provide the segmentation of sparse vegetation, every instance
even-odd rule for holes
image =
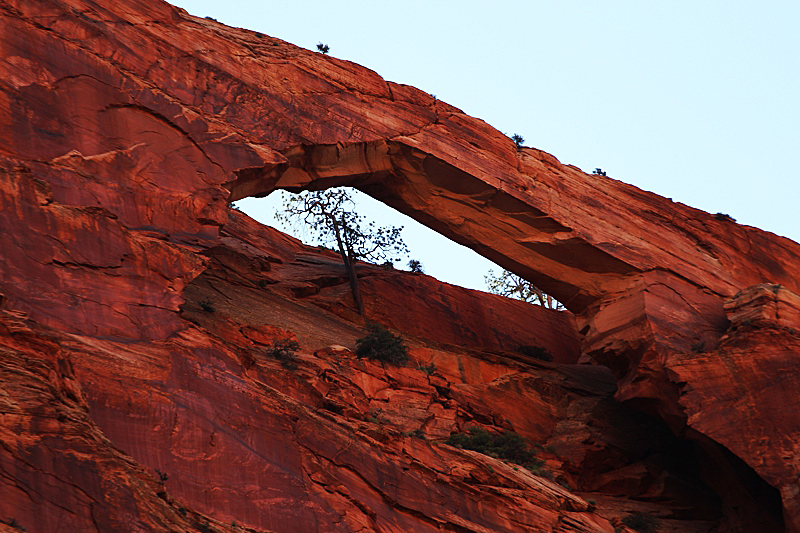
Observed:
[[[660,528],[660,521],[652,515],[647,513],[638,512],[627,516],[621,520],[624,525],[641,533],[656,533]]]
[[[512,431],[505,431],[499,435],[482,428],[470,428],[464,433],[452,434],[445,442],[451,446],[475,451],[496,458],[518,464],[536,473],[541,472],[542,461],[536,458],[533,451],[524,437]]]
[[[17,522],[15,518],[12,518],[6,521],[0,521],[0,523],[4,523],[10,527],[23,532],[27,531],[26,528],[21,525]]]
[[[431,375],[436,371],[436,365],[432,362],[427,365],[422,365],[421,363],[418,367],[418,369],[422,371],[426,374],[430,376]]]
[[[406,432],[405,435],[411,437],[426,440],[426,435],[424,431],[420,428],[421,429],[418,429]]]
[[[294,340],[284,339],[274,341],[271,347],[267,349],[267,356],[277,359],[285,369],[293,371],[299,367],[296,362],[297,358],[295,353],[300,347],[298,342]]]
[[[735,222],[736,220],[732,217],[730,215],[723,213],[719,212],[714,215],[715,220],[724,221]]]
[[[381,425],[385,424],[389,422],[386,418],[382,416],[382,409],[378,408],[370,411],[370,414],[367,420],[372,423]]]
[[[594,175],[605,176],[607,176],[607,173],[600,168],[596,168],[593,172]]]
[[[413,259],[408,262],[408,266],[411,272],[414,273],[424,273],[422,263],[417,260]]]
[[[704,351],[705,346],[705,342],[701,341],[691,342],[691,348],[692,352],[696,353],[700,353]]]
[[[407,348],[401,337],[393,333],[379,323],[373,322],[367,322],[365,329],[366,336],[356,340],[356,355],[360,358],[365,357],[372,360],[377,360],[396,365],[403,365],[408,361]]]
[[[169,479],[169,475],[168,474],[157,469],[155,471],[158,476],[159,480],[162,484],[168,480]]]
[[[553,361],[554,357],[552,353],[546,348],[536,345],[525,345],[519,347],[517,351],[521,354],[527,356],[544,361],[549,362]]]
[[[210,299],[205,299],[198,302],[203,311],[210,313],[215,313],[216,309],[213,303]]]
[[[317,50],[323,54],[327,54],[328,53],[330,49],[329,45],[319,42],[317,45]]]
[[[511,138],[515,144],[518,151],[520,151],[523,145],[524,139],[520,134],[514,133]]]
[[[485,277],[485,281],[488,289],[491,293],[540,305],[547,308],[556,309],[564,309],[563,305],[552,297],[541,290],[528,281],[507,270],[503,270],[501,274],[496,276],[493,270],[490,270]]]

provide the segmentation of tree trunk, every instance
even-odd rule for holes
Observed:
[[[333,225],[339,251],[348,275],[352,294],[358,310],[359,315],[366,318],[365,308],[358,281],[355,269],[355,259],[351,258],[350,249],[346,250],[340,234],[339,224],[335,217],[331,217],[333,221]]]
[[[348,259],[350,258],[344,258],[345,265],[350,282],[351,290],[360,315],[364,318],[366,316],[365,307],[361,293],[358,279],[355,270],[355,264]]]

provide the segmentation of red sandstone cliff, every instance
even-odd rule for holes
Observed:
[[[2,0],[0,111],[0,295],[0,520],[14,520],[31,531],[177,531],[181,530],[344,531],[612,531],[623,514],[643,510],[665,517],[663,531],[800,531],[797,385],[800,318],[800,245],[779,237],[715,217],[604,177],[587,175],[534,148],[517,151],[512,141],[482,122],[411,87],[394,84],[357,65],[297,48],[273,38],[197,18],[160,1]],[[406,335],[414,363],[436,363],[432,376],[414,367],[388,368],[355,359],[350,351],[361,331],[336,256],[306,247],[227,208],[228,202],[245,196],[337,185],[353,185],[531,280],[565,303],[572,313],[559,313],[436,282],[430,278],[361,265],[368,314]],[[446,446],[442,438],[469,425],[515,430],[540,445],[550,480],[483,455]],[[301,346],[295,371],[264,355],[269,343],[295,337]],[[557,356],[552,365],[516,353],[525,344],[543,344]],[[203,311],[198,302],[212,300],[215,313]],[[421,429],[425,440],[406,435]]]

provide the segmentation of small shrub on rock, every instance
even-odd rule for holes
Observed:
[[[436,367],[435,363],[431,362],[430,364],[426,365],[422,365],[422,364],[418,366],[418,369],[422,371],[426,374],[430,376],[431,375],[436,371]]]
[[[376,360],[396,365],[403,365],[408,361],[407,348],[401,337],[396,335],[380,324],[373,322],[367,322],[365,329],[367,333],[365,337],[356,340],[356,355],[360,358],[365,357],[372,360]]]
[[[724,213],[719,212],[714,215],[714,219],[721,221],[735,222],[735,219],[729,215]]]
[[[293,340],[284,339],[274,341],[271,347],[267,349],[267,355],[280,361],[282,366],[288,370],[295,370],[299,367],[296,363],[296,358],[295,353],[300,347],[297,341]]]
[[[196,521],[195,526],[199,532],[203,533],[212,533],[214,530],[211,526],[209,522],[207,520],[204,522],[197,522]]]
[[[411,437],[419,439],[426,440],[426,435],[423,429],[417,429],[415,430],[409,431],[405,433],[405,435]]]
[[[552,362],[554,358],[553,354],[546,348],[540,346],[532,345],[527,345],[518,347],[518,352],[523,355],[535,358],[544,361],[548,362]]]
[[[11,519],[6,522],[7,521],[0,521],[0,523],[6,524],[12,528],[23,532],[27,531],[25,527],[24,527],[17,522],[15,518],[11,518]]]
[[[216,309],[213,303],[210,299],[205,299],[198,302],[203,311],[210,313],[215,313]]]
[[[517,433],[510,431],[505,431],[501,434],[494,434],[482,428],[470,428],[464,433],[457,433],[452,435],[446,440],[447,444],[460,448],[472,450],[486,455],[518,464],[529,469],[535,473],[541,469],[542,461],[536,458],[526,439]]]
[[[367,420],[372,423],[382,425],[387,423],[390,421],[382,415],[383,410],[379,408],[377,409],[370,410],[369,416]]]

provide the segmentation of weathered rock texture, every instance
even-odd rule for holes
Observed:
[[[108,531],[235,530],[231,522],[266,531],[611,531],[620,515],[635,511],[658,512],[673,531],[800,531],[800,421],[797,414],[800,246],[786,239],[684,206],[605,177],[587,175],[536,149],[517,150],[513,142],[483,122],[414,88],[388,82],[361,66],[294,47],[276,39],[195,17],[157,0],[1,0],[0,50],[0,280],[2,377],[0,381],[0,520],[15,521],[31,531],[88,530]],[[353,185],[530,280],[566,304],[572,313],[558,313],[438,283],[431,278],[360,265],[368,314],[408,336],[413,362],[437,365],[432,376],[416,368],[384,368],[351,356],[360,328],[336,255],[308,248],[229,209],[228,202],[246,196],[339,185]],[[441,439],[472,424],[516,431],[550,448],[539,453],[560,485],[483,455],[447,447]],[[298,360],[279,362],[265,355],[273,340],[297,338]],[[548,365],[519,353],[520,345],[548,347],[556,361]],[[596,507],[569,490],[592,493]]]

